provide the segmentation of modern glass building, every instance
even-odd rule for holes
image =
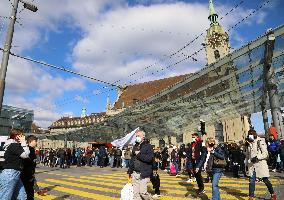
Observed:
[[[23,129],[25,133],[31,133],[31,128],[34,118],[34,112],[35,111],[26,109],[15,107],[4,105],[3,104],[0,118],[0,135],[3,136],[8,135],[11,128],[18,128]]]

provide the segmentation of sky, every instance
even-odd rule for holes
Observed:
[[[41,61],[59,66],[105,81],[121,85],[131,84],[194,72],[204,67],[206,63],[204,50],[194,56],[198,61],[188,60],[166,70],[160,70],[183,57],[181,53],[172,58],[168,56],[186,44],[209,27],[208,14],[208,0],[186,0],[182,1],[172,0],[62,0],[34,0],[33,2],[38,8],[38,12],[34,13],[24,9],[20,2],[17,22],[14,34],[12,52]],[[63,116],[80,116],[83,107],[87,108],[87,114],[105,111],[107,95],[113,104],[117,98],[117,92],[115,87],[93,81],[11,56],[7,73],[4,103],[10,105],[33,109],[35,114],[35,122],[42,127],[46,128],[53,122]],[[284,0],[271,0],[268,4],[234,29],[229,32],[232,49],[237,49],[265,32],[270,27],[274,28],[284,23],[284,15],[278,14],[284,11]],[[215,10],[219,15],[219,19],[236,5],[241,4],[221,20],[220,24],[227,30],[247,15],[265,1],[245,0],[215,0]],[[12,0],[0,0],[0,45],[3,47],[8,21],[5,17],[10,15]],[[190,55],[201,48],[205,37],[201,37],[182,51],[183,55]],[[257,130],[262,133],[261,115],[258,113],[253,115],[252,120]]]

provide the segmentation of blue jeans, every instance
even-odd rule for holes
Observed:
[[[252,176],[248,179],[250,180],[249,187],[249,195],[250,197],[254,197],[255,186],[256,176],[256,172],[254,171]],[[264,182],[268,189],[270,194],[273,194],[274,192],[273,187],[271,183],[268,178],[269,177],[263,177],[262,180]]]
[[[213,176],[212,183],[212,200],[221,200],[220,195],[219,187],[218,184],[220,179],[223,174],[223,170],[221,169],[213,169],[212,172],[212,178]]]
[[[113,167],[114,163],[114,156],[110,156],[109,159],[110,167]]]
[[[25,189],[21,180],[20,177],[21,172],[13,169],[5,169],[1,172],[0,177],[0,199],[3,200],[9,200],[14,199],[21,200],[25,200],[27,199],[27,195],[25,191]]]
[[[126,159],[128,160],[125,160],[125,167],[128,168],[129,168],[129,166],[130,160]]]

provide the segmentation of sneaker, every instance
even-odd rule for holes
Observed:
[[[272,172],[276,172],[276,169],[273,169]]]
[[[276,194],[274,193],[275,194],[271,194],[271,200],[277,200]]]
[[[40,196],[45,196],[47,192],[47,190],[40,190],[36,193]]]
[[[206,192],[205,191],[203,188],[202,190],[198,189],[197,191],[197,195],[200,195]]]
[[[160,195],[155,194],[151,197],[155,199],[160,197],[162,195]]]
[[[180,177],[180,174],[177,174],[176,177]]]
[[[166,170],[165,168],[164,172],[168,172],[167,168]]]
[[[191,179],[194,181],[192,182],[196,182],[196,178]]]
[[[188,183],[192,183],[193,181],[193,180],[189,178],[186,182]]]

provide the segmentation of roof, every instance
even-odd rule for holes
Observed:
[[[186,77],[190,75],[191,74],[187,74],[183,75],[172,77],[142,83],[128,86],[126,88],[123,92],[119,97],[119,99],[115,102],[114,107],[114,109],[120,109],[120,108],[132,106],[133,104],[137,102],[142,101],[160,92],[170,86],[185,79]]]
[[[49,130],[51,128],[62,128],[66,126],[64,124],[69,122],[73,121],[73,122],[78,120],[81,121],[85,121],[87,125],[94,122],[89,122],[89,119],[98,118],[103,118],[107,115],[106,114],[105,112],[101,112],[99,113],[92,113],[91,115],[83,117],[63,117],[56,121],[51,124],[51,126],[49,126]],[[69,127],[81,127],[81,124],[77,124],[71,125],[65,124]]]

